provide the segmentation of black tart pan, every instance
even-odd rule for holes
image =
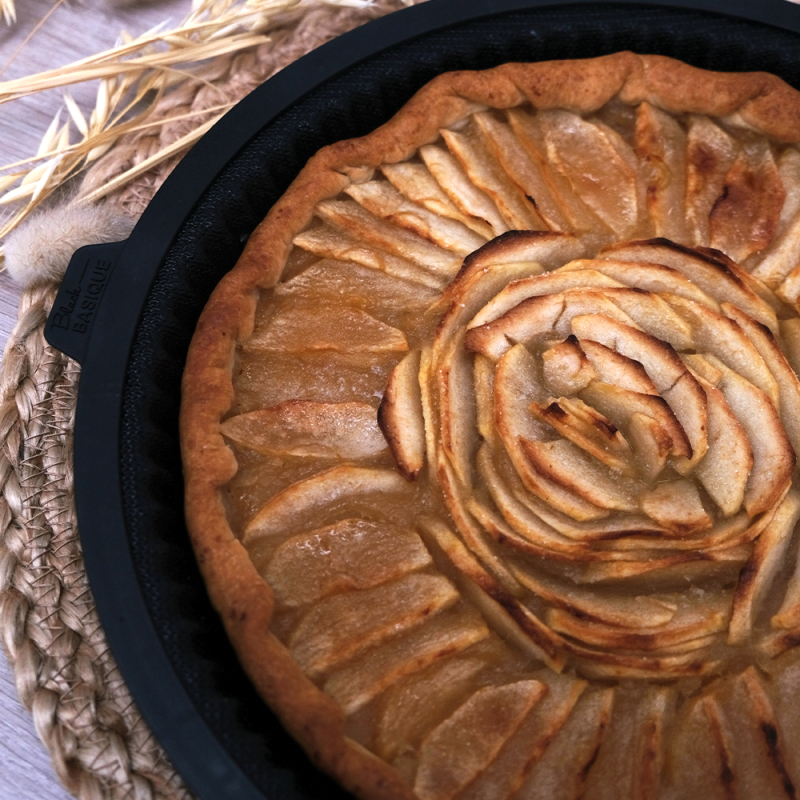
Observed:
[[[488,68],[504,62],[593,57],[622,50],[669,55],[701,68],[729,71],[766,70],[800,89],[800,8],[784,0],[674,0],[670,2],[558,2],[554,0],[431,0],[366,24],[305,56],[244,99],[194,147],[156,195],[127,242],[80,249],[73,258],[46,328],[47,341],[83,364],[75,424],[74,467],[77,514],[89,580],[109,644],[139,708],[188,785],[202,800],[333,800],[349,796],[312,766],[250,687],[208,600],[186,534],[177,424],[183,363],[197,318],[218,279],[235,264],[249,234],[315,150],[333,141],[365,134],[388,119],[422,85],[444,70]]]

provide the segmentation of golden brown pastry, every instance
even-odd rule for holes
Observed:
[[[202,315],[189,354],[183,389],[182,433],[189,531],[213,600],[252,681],[315,761],[361,798],[456,799],[795,798],[800,783],[800,571],[796,528],[800,507],[796,453],[800,447],[800,150],[800,95],[773,75],[708,73],[664,57],[621,54],[591,60],[505,65],[490,71],[445,74],[421,90],[390,122],[366,137],[334,144],[315,155],[252,236],[237,267],[223,279]]]

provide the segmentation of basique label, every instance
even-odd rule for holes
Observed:
[[[112,243],[81,248],[73,255],[49,316],[45,329],[45,337],[50,344],[76,360],[80,362],[84,356],[91,331],[108,281],[123,243]]]

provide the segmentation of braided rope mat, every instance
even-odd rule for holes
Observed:
[[[47,344],[42,331],[58,287],[53,284],[27,290],[21,299],[18,321],[7,345],[0,372],[0,632],[14,670],[22,702],[32,712],[36,729],[50,752],[60,781],[80,800],[189,800],[193,797],[140,716],[106,644],[86,576],[76,523],[72,469],[72,434],[80,366]],[[203,110],[219,104],[221,99],[238,100],[281,68],[318,45],[366,21],[422,0],[375,0],[371,6],[357,9],[305,3],[275,21],[270,44],[220,59],[177,87],[155,109],[161,125],[121,140],[84,178],[80,192],[88,192],[175,141],[191,126],[204,123]],[[134,217],[139,215],[180,157],[174,157],[124,188],[107,200]],[[187,112],[201,112],[185,120]]]

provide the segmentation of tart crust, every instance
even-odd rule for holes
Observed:
[[[728,74],[703,71],[668,58],[625,52],[595,59],[506,65],[482,72],[463,71],[444,74],[427,84],[387,123],[366,136],[325,147],[313,157],[254,232],[234,270],[221,280],[200,318],[187,358],[182,390],[181,437],[186,489],[186,516],[192,543],[212,600],[245,669],[259,692],[315,762],[360,798],[416,798],[414,791],[396,769],[346,735],[343,710],[307,676],[271,628],[276,607],[273,591],[259,573],[229,518],[227,486],[237,473],[237,461],[220,428],[234,401],[233,375],[237,351],[252,335],[259,296],[280,280],[295,237],[307,228],[321,202],[334,199],[382,165],[402,163],[476,111],[526,106],[535,110],[564,109],[586,116],[617,99],[630,106],[644,103],[673,115],[699,114],[726,119],[783,144],[800,142],[800,94],[774,76],[762,73]],[[513,245],[511,234],[487,247],[490,255]],[[447,292],[452,292],[469,279],[470,259]],[[490,347],[476,328],[467,338],[475,349]],[[701,514],[685,521],[692,530],[705,524]],[[540,414],[565,414],[564,408],[541,407]],[[739,605],[749,603],[746,585],[736,597]],[[748,283],[734,264],[734,278],[741,283]],[[541,449],[528,445],[528,452],[544,459]],[[569,353],[560,350],[553,358],[568,358]]]

